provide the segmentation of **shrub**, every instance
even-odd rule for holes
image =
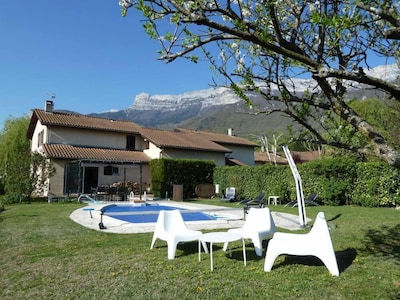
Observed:
[[[297,167],[302,179],[304,197],[311,193],[318,193],[317,201],[321,204],[334,205],[356,205],[369,207],[388,206],[400,206],[400,170],[379,162],[359,162],[355,159],[343,156],[335,158],[330,157],[303,164],[298,164]],[[296,186],[289,166],[276,166],[269,164],[259,166],[216,167],[214,171],[214,183],[220,184],[221,190],[231,186],[237,189],[238,198],[253,198],[263,191],[267,196],[276,195],[280,197],[282,203],[288,202],[296,198]]]
[[[393,206],[400,205],[400,174],[399,170],[380,162],[374,162],[370,163],[357,163],[357,173],[352,196],[352,204],[369,207],[384,206]]]
[[[353,182],[356,175],[355,169],[356,163],[355,159],[344,157],[337,158],[324,158],[297,166],[298,168],[303,180],[303,185],[304,191],[309,191],[306,193],[318,193],[318,201],[324,204],[331,205],[344,205],[349,203],[350,197],[353,187]]]
[[[290,170],[287,166],[277,166],[269,164],[258,166],[252,166],[216,167],[214,171],[214,183],[219,184],[222,192],[229,187],[236,187],[236,194],[238,199],[248,199],[256,197],[260,193],[262,192],[268,195],[276,195],[283,199],[290,199],[291,191],[291,184],[295,190],[295,187]]]
[[[28,202],[29,199],[26,197],[22,195],[14,194],[5,194],[2,198],[3,203],[6,204],[11,204],[15,203]]]
[[[172,195],[173,193],[173,185],[180,184],[178,185],[183,185],[183,199],[191,198],[195,196],[195,186],[201,183],[213,183],[213,170],[216,164],[212,161],[207,161],[183,159],[155,159],[150,162],[150,166],[152,177],[152,186],[154,195],[158,197],[164,197],[165,194]]]

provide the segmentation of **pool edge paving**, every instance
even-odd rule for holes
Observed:
[[[101,209],[106,206],[114,203],[111,202],[102,204],[90,204],[86,207],[77,209],[71,213],[70,218],[75,222],[90,229],[99,230],[104,232],[125,234],[153,232],[156,223],[131,223],[113,218],[106,215],[101,216]],[[195,230],[210,230],[235,228],[240,227],[244,224],[242,208],[235,209],[218,206],[201,204],[161,200],[161,201],[152,200],[148,203],[167,205],[187,209],[203,210],[209,211],[218,210],[218,213],[232,216],[232,219],[225,219],[201,221],[186,221],[187,228]],[[297,230],[301,229],[298,223],[298,216],[296,215],[278,212],[270,211],[277,227],[293,230]],[[99,224],[101,220],[104,225],[104,229],[99,229]],[[130,204],[128,203],[123,203],[119,202],[119,204]]]

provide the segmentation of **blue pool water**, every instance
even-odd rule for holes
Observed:
[[[217,218],[208,214],[201,212],[193,211],[186,209],[179,208],[171,206],[161,205],[147,204],[142,206],[126,205],[117,205],[113,204],[102,208],[102,214],[109,216],[122,221],[133,223],[154,223],[157,221],[159,210],[171,210],[180,209],[184,221],[198,221],[217,220]]]

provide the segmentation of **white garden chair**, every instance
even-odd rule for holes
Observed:
[[[273,219],[269,208],[255,208],[253,207],[248,210],[248,215],[246,216],[246,220],[243,227],[228,230],[228,232],[232,232],[240,234],[244,239],[251,239],[255,249],[256,255],[261,256],[263,252],[262,241],[270,235],[274,234],[276,229],[275,224]],[[223,248],[225,252],[229,244],[225,243]]]
[[[163,240],[167,242],[168,250],[168,259],[174,259],[176,251],[177,245],[180,242],[184,242],[197,240],[202,234],[202,232],[188,229],[185,223],[179,210],[170,210],[172,211],[161,210],[158,217],[153,236],[150,249],[153,249],[156,240],[159,239]],[[208,253],[208,249],[205,243],[203,243],[203,247],[206,253]]]
[[[316,256],[323,262],[333,276],[338,276],[339,272],[336,257],[330,235],[329,229],[323,212],[319,212],[312,228],[310,232],[305,234],[282,233],[280,232],[275,233],[273,237],[269,242],[266,255],[264,267],[264,271],[267,272],[271,271],[274,262],[279,255],[284,254],[302,256]]]

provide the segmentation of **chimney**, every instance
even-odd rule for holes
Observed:
[[[233,130],[235,129],[231,128],[228,128],[228,134],[229,136],[233,136]]]
[[[49,100],[46,100],[45,109],[46,112],[51,113],[53,112],[54,105],[53,101]]]

